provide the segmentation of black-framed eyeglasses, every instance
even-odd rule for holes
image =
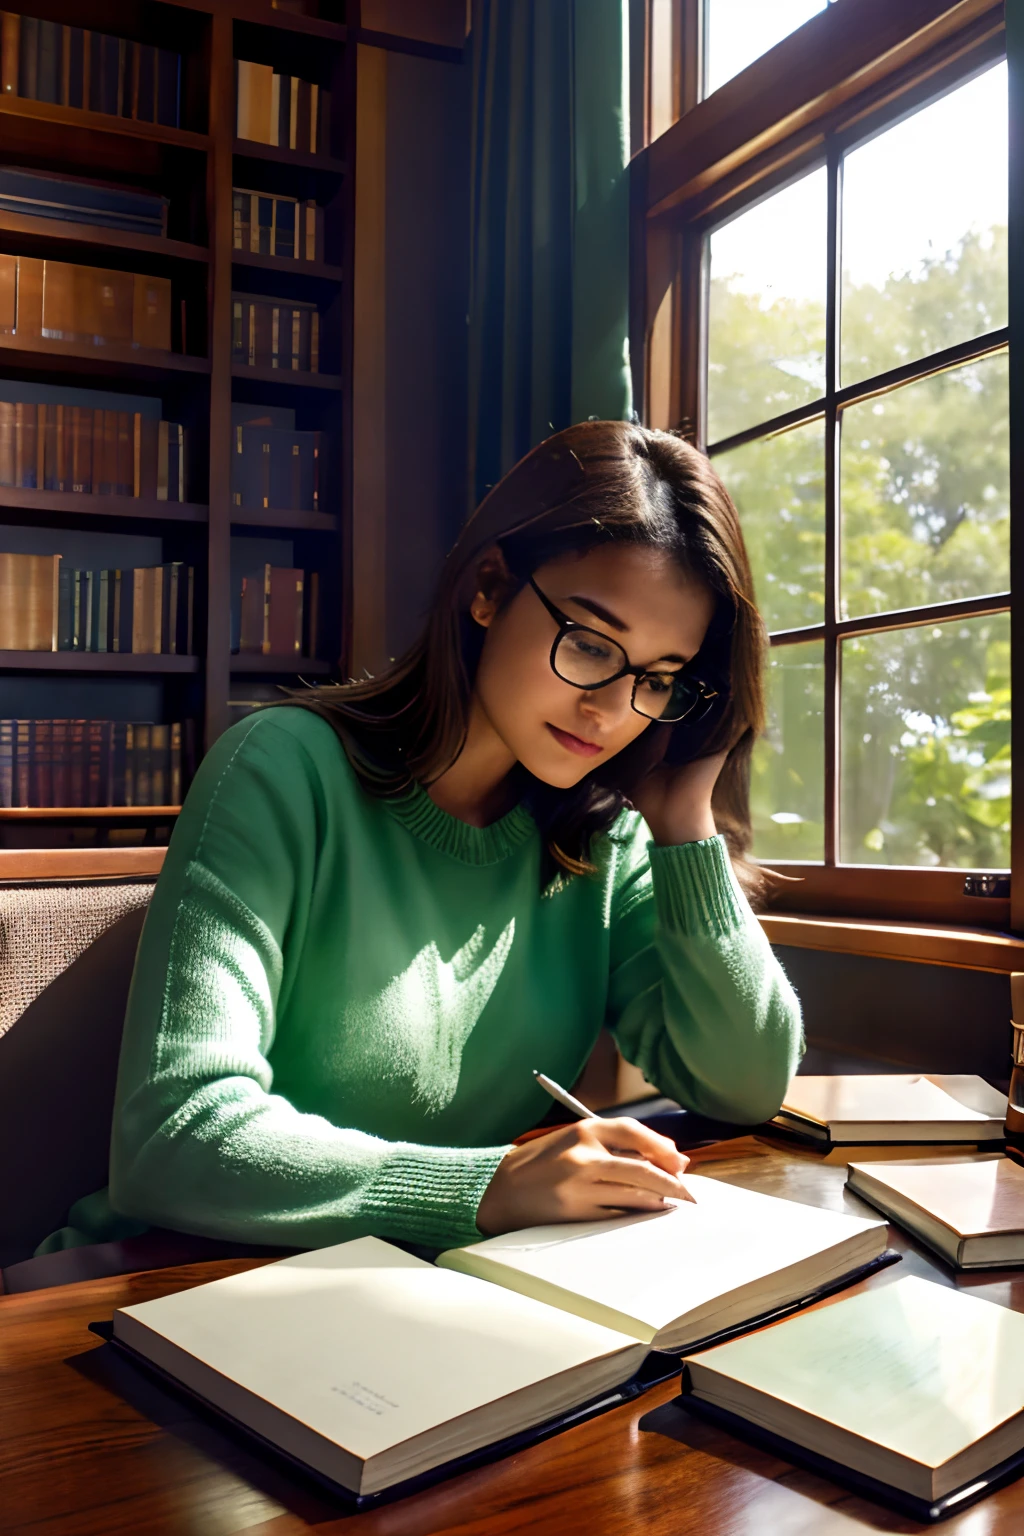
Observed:
[[[624,648],[609,636],[577,622],[563,612],[547,597],[530,576],[529,584],[559,628],[549,656],[551,668],[561,680],[583,690],[599,689],[626,675],[634,678],[631,706],[636,712],[651,719],[673,724],[692,715],[697,720],[705,714],[718,693],[685,669],[657,671],[632,666]]]

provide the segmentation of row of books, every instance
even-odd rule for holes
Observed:
[[[307,576],[298,569],[266,566],[244,577],[242,581],[240,647],[242,653],[278,656],[315,657],[319,618],[319,577],[316,571]]]
[[[0,167],[0,211],[120,229],[161,237],[166,236],[169,200],[161,195],[16,167]]]
[[[194,568],[180,562],[113,570],[82,570],[64,566],[60,555],[0,553],[0,650],[118,652],[140,654],[191,654],[193,648]]]
[[[320,465],[320,433],[295,431],[271,426],[238,424],[234,427],[235,451],[232,457],[232,501],[235,506],[244,509],[318,510],[320,503],[319,473]]]
[[[105,410],[83,406],[0,400],[0,485],[28,489],[145,497],[179,503],[186,499],[186,430],[181,423],[154,420],[137,412]]]
[[[190,722],[159,723],[77,719],[0,719],[0,808],[60,808],[179,806],[182,798],[183,756],[189,760]]]
[[[246,366],[319,372],[319,314],[315,305],[303,302],[235,294],[233,300],[232,359]]]
[[[0,13],[0,91],[38,101],[174,127],[180,123],[181,59],[179,53],[107,34],[5,11]]]
[[[171,282],[168,278],[0,253],[0,332],[31,338],[55,339],[96,345],[117,344],[167,351],[171,350]]]
[[[314,261],[323,260],[323,226],[322,211],[314,201],[300,201],[292,197],[266,194],[240,188],[233,188],[233,249],[250,253]],[[0,172],[0,192],[3,185]]]
[[[277,73],[272,66],[236,59],[236,135],[240,139],[313,153],[329,150],[330,132],[330,92],[314,82]]]

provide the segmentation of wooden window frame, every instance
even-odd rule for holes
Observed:
[[[639,411],[650,425],[680,430],[707,449],[707,232],[741,210],[819,166],[827,167],[829,204],[827,389],[820,400],[710,446],[713,454],[807,421],[824,419],[826,454],[826,608],[825,623],[773,636],[773,645],[823,638],[826,658],[826,849],[823,863],[765,862],[788,878],[772,883],[771,910],[1024,931],[1024,879],[1018,878],[1009,898],[964,895],[966,870],[841,864],[836,847],[839,725],[838,650],[842,638],[975,614],[1010,611],[1013,676],[1024,677],[1024,624],[1015,623],[1009,593],[843,621],[837,617],[837,424],[843,407],[1006,348],[1024,320],[1024,207],[1024,149],[1015,81],[1024,70],[1024,24],[1007,20],[997,0],[836,0],[710,96],[699,101],[704,42],[700,8],[691,0],[674,0],[673,33],[690,65],[675,67],[677,121],[634,158],[637,259],[633,274],[644,290],[633,311],[643,316]],[[842,157],[848,150],[1006,56],[1011,64],[1009,326],[851,386],[839,387],[837,349],[838,223]],[[1017,509],[1024,477],[1024,345],[1010,350],[1011,508]],[[1024,710],[1017,710],[1012,728],[1012,868],[1024,871]],[[1024,592],[1024,537],[1011,535],[1011,589]]]

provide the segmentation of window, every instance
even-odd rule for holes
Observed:
[[[984,36],[944,35],[860,99],[850,88],[815,135],[778,133],[774,154],[753,148],[746,165],[726,157],[693,175],[701,106],[648,155],[648,420],[684,426],[707,448],[740,510],[763,614],[772,634],[768,731],[755,752],[752,788],[756,856],[804,879],[783,906],[924,916],[1007,925],[1007,904],[964,897],[964,872],[1009,871],[1011,838],[1009,332],[1007,306],[1007,70],[996,26]],[[770,8],[775,37],[740,24],[746,0],[707,0],[708,85],[712,89],[824,6],[809,1]],[[832,37],[850,42],[853,11],[841,2],[827,17]],[[674,159],[692,175],[674,197],[669,170]],[[766,135],[753,103],[750,130]],[[715,65],[715,25],[724,39]]]

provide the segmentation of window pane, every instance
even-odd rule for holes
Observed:
[[[708,400],[710,444],[824,395],[827,191],[826,172],[822,168],[770,197],[710,235],[710,259]]]
[[[819,641],[772,647],[768,676],[769,719],[766,732],[756,745],[752,762],[751,803],[754,833],[753,853],[759,858],[820,861],[823,857],[824,757],[823,714],[824,686],[824,645]]]
[[[1008,867],[1010,826],[1010,616],[1003,614],[848,639],[841,646],[841,859],[849,863],[995,868]]]
[[[775,437],[758,440],[715,457],[714,464],[737,506],[753,570],[758,604],[770,630],[797,628],[823,621],[825,517],[824,498],[824,422],[816,421]]]
[[[814,15],[827,8],[827,0],[707,0],[708,67],[705,96],[713,92]]]
[[[1009,480],[1008,359],[1004,352],[921,381],[846,410],[841,421],[841,585],[843,618],[1004,591],[1009,588]]]
[[[843,181],[841,362],[843,383],[859,380],[1007,324],[1006,224],[1007,220],[1007,80],[1005,63],[999,65],[846,156]]]

